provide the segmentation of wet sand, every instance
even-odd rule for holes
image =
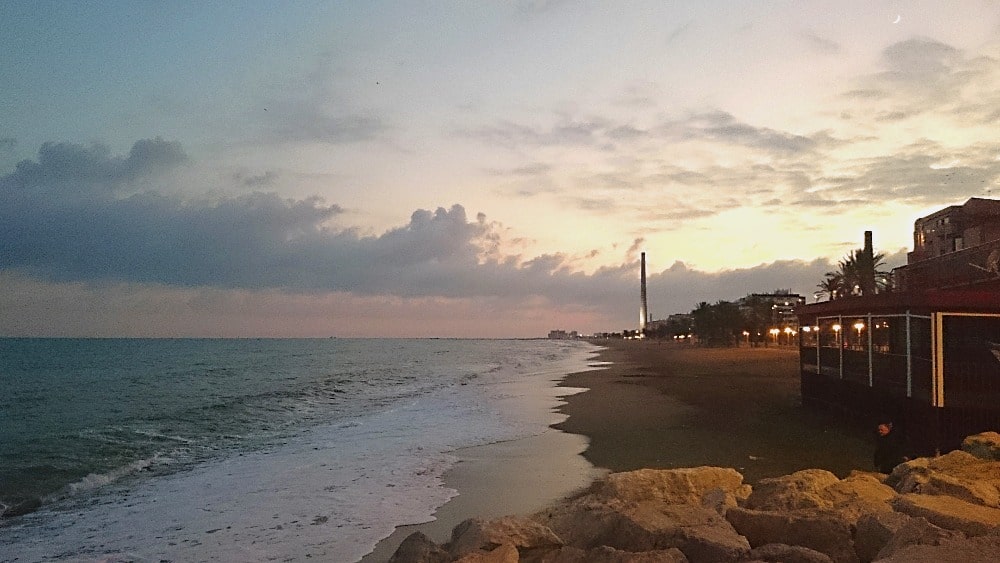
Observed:
[[[533,513],[587,486],[606,472],[594,467],[579,455],[586,447],[588,441],[581,436],[551,430],[540,435],[499,443],[458,450],[454,454],[461,460],[446,474],[445,483],[460,493],[437,510],[434,521],[422,524],[398,527],[393,534],[379,543],[373,552],[361,560],[362,563],[382,563],[389,559],[403,539],[418,530],[437,543],[449,541],[452,528],[469,517],[496,518],[508,515]]]
[[[560,410],[570,418],[554,427],[591,439],[584,456],[595,465],[615,472],[643,468],[670,468],[709,465],[737,468],[750,483],[808,468],[825,468],[842,477],[854,469],[870,470],[872,445],[866,421],[847,422],[828,413],[817,413],[801,408],[797,349],[787,347],[714,349],[651,341],[610,340],[597,342],[605,348],[597,359],[611,363],[609,369],[570,375],[562,384],[590,390],[567,398]]]

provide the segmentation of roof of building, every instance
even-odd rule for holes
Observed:
[[[955,290],[931,290],[916,292],[899,292],[839,299],[805,305],[797,308],[796,313],[800,319],[811,319],[821,316],[843,315],[848,316],[874,314],[897,314],[909,311],[915,314],[927,314],[931,312],[980,313],[1000,314],[1000,300],[996,287]]]

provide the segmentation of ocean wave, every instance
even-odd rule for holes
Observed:
[[[156,464],[167,463],[174,458],[164,454],[159,453],[151,457],[138,460],[123,466],[118,467],[102,473],[91,473],[77,481],[70,483],[59,492],[45,497],[42,502],[47,503],[92,491],[105,486],[128,476],[148,469]]]

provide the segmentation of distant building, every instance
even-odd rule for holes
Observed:
[[[850,297],[802,306],[796,312],[803,328],[800,332],[800,361],[802,401],[804,405],[828,406],[870,416],[881,414],[893,417],[910,440],[911,453],[923,455],[956,449],[966,435],[1000,428],[1000,224],[1000,201],[972,198],[962,205],[952,206],[914,221],[914,251],[909,253],[907,265],[893,271],[893,291],[885,293]]]
[[[578,331],[572,331],[568,332],[564,330],[551,330],[548,334],[548,339],[560,340],[567,339],[576,339],[580,337]]]
[[[805,304],[806,300],[802,295],[794,293],[789,289],[779,289],[767,294],[755,293],[741,299],[737,303],[743,312],[749,307],[749,303],[754,300],[770,305],[771,313],[771,326],[780,330],[790,329],[797,332],[799,325],[798,318],[795,313],[796,308]]]

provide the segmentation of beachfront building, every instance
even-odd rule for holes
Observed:
[[[914,251],[908,254],[908,264],[893,271],[892,292],[847,298],[801,306],[796,311],[800,324],[800,364],[803,405],[832,407],[860,415],[893,417],[904,430],[913,453],[923,455],[955,449],[966,435],[988,430],[1000,430],[1000,273],[994,264],[1000,261],[1000,201],[974,198],[962,205],[949,207],[914,222]]]

